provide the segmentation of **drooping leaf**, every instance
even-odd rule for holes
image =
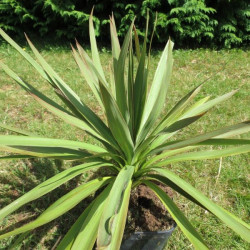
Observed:
[[[28,136],[37,136],[32,133],[24,131],[18,128],[14,128],[11,126],[7,125],[3,123],[0,123],[0,127],[1,127],[7,130],[23,135]],[[39,137],[38,135],[37,137]]]
[[[249,236],[250,232],[250,226],[230,213],[214,203],[210,200],[204,195],[185,181],[170,171],[165,169],[159,168],[152,168],[152,170],[157,172],[165,177],[174,183],[187,193],[208,210],[216,216],[221,220],[229,227],[237,233],[244,239],[249,242],[250,242]]]
[[[57,139],[43,138],[27,136],[0,135],[0,149],[4,151],[17,153],[26,154],[33,156],[42,157],[50,157],[54,158],[61,157],[69,158],[72,157],[83,158],[87,156],[91,156],[90,152],[101,153],[106,153],[107,151],[101,147],[86,143],[74,141]]]
[[[112,186],[112,183],[108,185],[108,186],[84,211],[71,228],[57,247],[57,249],[64,249],[79,250],[92,249],[96,240],[97,235],[97,231],[100,219],[102,214],[105,201],[109,194],[110,190]]]
[[[190,241],[196,249],[208,249],[208,248],[205,243],[201,237],[197,232],[194,227],[193,227],[185,216],[179,209],[167,194],[160,188],[155,184],[149,181],[142,181],[153,190],[160,199],[177,224]]]
[[[103,186],[107,185],[110,181],[110,177],[103,177],[105,178],[100,178],[93,180],[74,189],[65,195],[60,198],[48,208],[35,220],[19,228],[13,230],[13,231],[0,235],[0,239],[4,239],[4,238],[12,236],[29,231],[45,224],[51,221],[65,213],[71,209],[76,205],[82,200]]]
[[[0,220],[1,220],[8,215],[15,211],[19,208],[25,204],[38,198],[48,193],[61,185],[66,182],[70,180],[76,176],[81,174],[86,171],[99,168],[103,166],[112,166],[112,165],[108,163],[102,162],[92,161],[94,162],[85,163],[68,169],[54,176],[40,184],[33,189],[22,196],[2,209],[0,211]]]

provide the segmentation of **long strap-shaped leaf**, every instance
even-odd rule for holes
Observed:
[[[110,28],[111,42],[112,48],[113,66],[113,73],[116,70],[119,56],[120,54],[120,45],[116,29],[116,27],[114,17],[112,12],[112,16],[110,18]],[[116,99],[116,93],[115,78],[112,87],[114,91],[114,99]]]
[[[101,100],[99,89],[98,78],[94,76],[94,75],[88,64],[85,59],[86,58],[82,58],[72,46],[73,55],[78,66],[81,72],[85,79],[92,91],[101,107],[103,107],[103,104]]]
[[[204,151],[192,152],[178,155],[167,158],[167,159],[155,164],[155,166],[163,166],[172,163],[184,161],[193,160],[215,159],[218,158],[235,155],[246,153],[250,152],[250,145],[245,145],[247,146],[234,147],[223,149],[214,150]]]
[[[219,137],[224,137],[236,135],[242,133],[248,132],[250,129],[250,121],[246,121],[244,122],[230,126],[220,129],[207,133],[179,142],[170,145],[166,144],[164,146],[164,144],[160,146],[151,152],[155,154],[164,150],[171,150],[193,145],[199,143],[200,143],[209,139]]]
[[[103,166],[112,166],[112,165],[108,163],[98,162],[92,161],[94,162],[85,163],[68,169],[54,176],[42,183],[37,186],[36,187],[19,198],[2,209],[0,211],[0,221],[5,217],[15,211],[22,206],[48,193],[61,185],[66,182],[88,170],[99,168]]]
[[[72,149],[60,147],[43,147],[15,146],[0,146],[0,150],[6,152],[8,152],[16,154],[20,154],[20,157],[15,157],[11,156],[7,158],[5,156],[5,159],[11,159],[38,158],[44,158],[44,157],[53,159],[70,160],[74,160],[85,159],[89,157],[92,157],[93,155],[85,151],[80,151]],[[30,155],[27,158],[26,155]]]
[[[232,229],[237,233],[244,239],[249,242],[250,242],[249,236],[250,234],[250,226],[246,224],[246,223],[214,203],[210,200],[204,195],[185,181],[170,171],[169,171],[165,169],[156,168],[152,168],[152,171],[155,171],[162,175],[168,179],[175,184],[203,206],[212,213],[225,223],[226,225]]]
[[[73,106],[82,114],[84,119],[95,129],[99,132],[99,134],[107,140],[111,142],[115,141],[114,140],[111,133],[109,129],[104,123],[87,105],[83,103],[73,90],[65,83],[49,65],[40,54],[38,51],[30,41],[27,37],[27,39],[29,44],[32,50],[46,72],[49,76],[51,80],[60,90],[68,101],[70,101]]]
[[[133,89],[133,95],[131,98],[133,101],[133,107],[134,109],[132,114],[133,120],[133,130],[135,135],[134,136],[134,140],[136,140],[136,136],[140,127],[142,117],[146,101],[147,89],[148,65],[146,65],[147,43],[148,26],[149,18],[147,18],[146,29],[146,31],[142,50],[140,54],[139,64],[137,70],[134,84]]]
[[[144,164],[143,168],[151,165],[155,162],[162,159],[188,151],[195,149],[201,145],[207,146],[208,145],[220,146],[225,145],[249,145],[250,141],[250,140],[244,139],[232,139],[217,138],[213,139],[209,139],[207,140],[196,144],[196,146],[189,146],[173,150],[166,151],[160,154],[155,156],[150,159]],[[202,155],[202,152],[204,151],[201,151],[200,155]]]
[[[125,166],[120,172],[117,177],[110,192],[109,196],[106,201],[104,211],[100,223],[98,231],[97,244],[97,249],[106,249],[115,250],[119,249],[122,239],[124,229],[125,225],[128,206],[132,181],[131,179],[134,172],[134,166]]]
[[[82,142],[67,140],[59,139],[41,138],[37,137],[25,136],[0,135],[0,147],[3,146],[11,146],[16,147],[22,149],[22,146],[25,150],[25,148],[29,148],[31,149],[37,147],[51,148],[51,152],[53,153],[53,147],[56,148],[64,148],[91,151],[89,152],[103,153],[107,152],[106,150],[96,145],[91,144]]]
[[[182,112],[196,95],[198,94],[202,86],[202,84],[200,84],[191,91],[180,100],[167,114],[161,121],[153,131],[152,134],[156,134],[158,133],[175,121],[176,118],[181,115]]]
[[[190,117],[177,121],[173,124],[162,131],[157,136],[153,135],[150,136],[145,140],[142,143],[135,151],[134,160],[141,159],[145,157],[152,149],[157,147],[158,146],[159,146],[169,138],[175,134],[180,130],[188,126],[196,121],[201,118],[204,114],[205,113],[192,117]]]
[[[147,138],[146,141],[150,141],[150,147],[147,147],[145,154],[146,155],[153,149],[160,146],[162,144],[168,139],[175,134],[178,130],[175,132],[170,134],[168,133],[159,135],[161,136],[156,136],[152,135]],[[182,118],[183,117],[179,114],[177,115],[176,113],[176,116],[172,117],[172,119],[170,115],[171,120],[170,118],[167,125],[167,123],[166,122],[166,126],[173,125],[173,124],[176,120],[177,123],[179,118],[180,121]],[[210,98],[209,97],[205,97],[193,104],[190,109],[203,105],[203,103],[208,102],[206,101]],[[145,148],[144,141],[139,147],[139,148],[144,147],[145,150]],[[201,113],[197,116],[205,114],[203,113]],[[191,118],[192,120],[192,117],[188,117],[187,119]],[[157,133],[159,134],[162,132],[160,131]],[[152,134],[154,134],[153,131]],[[183,119],[184,120],[185,120],[185,118]],[[166,121],[168,120],[167,118]],[[195,115],[194,117],[196,117]],[[147,144],[149,144],[148,142]]]
[[[40,75],[48,81],[49,81],[49,79],[48,77],[41,66],[26,52],[13,40],[0,28],[0,35],[14,48],[32,65],[40,74]]]
[[[155,184],[149,181],[142,181],[153,190],[160,199],[177,224],[190,241],[196,249],[208,249],[208,248],[205,243],[201,237],[185,216],[179,209],[167,194],[160,188]]]
[[[106,177],[101,179],[96,179],[80,186],[63,196],[54,203],[39,216],[36,220],[29,223],[25,225],[10,232],[0,235],[0,239],[1,239],[29,231],[45,224],[51,221],[65,213],[71,209],[76,205],[82,200],[103,186],[108,184],[111,180],[110,177]]]
[[[170,82],[172,70],[173,61],[172,54],[173,43],[169,40],[163,52],[156,71],[151,87],[145,106],[141,125],[139,130],[139,134],[137,140],[138,146],[140,143],[146,136],[162,110],[163,105],[164,105],[168,87]]]
[[[125,85],[125,75],[124,77],[125,71],[125,61],[127,56],[128,50],[132,37],[133,21],[125,37],[119,56],[117,63],[114,64],[114,76],[116,88],[115,87],[116,93],[116,101],[120,111],[126,121],[128,121],[129,114],[128,113],[127,92],[127,88]]]
[[[218,97],[206,102],[201,105],[192,107],[185,112],[181,118],[185,118],[199,114],[205,112],[213,107],[218,104],[225,101],[233,96],[238,90],[234,90],[230,92]]]
[[[31,94],[38,97],[56,108],[68,114],[70,114],[67,110],[62,107],[51,99],[46,96],[39,91],[31,85],[29,84],[21,78],[13,71],[6,65],[2,62],[0,60],[0,65],[1,67],[5,72],[8,75],[13,79],[25,90],[30,94]]]
[[[108,122],[109,126],[110,129],[115,138],[123,152],[126,156],[128,163],[131,161],[133,152],[133,143],[130,132],[128,126],[121,113],[115,101],[110,94],[106,87],[100,83],[100,88],[104,105]]]
[[[105,78],[105,77],[101,63],[97,46],[96,40],[94,27],[93,22],[93,10],[92,8],[91,14],[89,20],[89,32],[91,48],[92,56],[93,63],[94,63],[99,73],[102,77],[104,80]]]
[[[7,125],[3,123],[0,123],[0,127],[13,132],[23,135],[28,136],[37,136],[32,133],[24,131],[18,128],[15,128],[11,126]],[[38,134],[37,137],[39,137]]]
[[[31,85],[24,81],[10,69],[0,61],[0,64],[7,74],[11,77],[23,88],[37,100],[40,104],[46,108],[51,112],[65,121],[70,124],[86,131],[96,138],[100,140],[106,140],[99,134],[98,134],[96,130],[86,122],[77,118],[72,115],[66,110],[52,100],[47,97],[33,87]]]
[[[100,219],[103,209],[105,201],[109,194],[112,184],[105,188],[105,189],[84,211],[67,233],[57,247],[58,250],[62,249],[67,250],[74,249],[78,250],[83,249],[83,250],[88,249],[92,249],[97,237],[97,231]]]
[[[96,240],[98,231],[98,228],[100,221],[105,205],[105,203],[112,187],[112,183],[103,191],[95,201],[91,209],[91,210],[86,219],[80,228],[80,231],[75,240],[73,245],[71,249],[74,250],[79,250],[92,249]]]
[[[196,103],[192,106],[186,111],[182,114],[181,112],[173,117],[171,119],[171,114],[169,118],[170,119],[166,119],[165,125],[169,127],[163,129],[161,125],[162,130],[157,129],[158,133],[163,135],[156,137],[155,138],[151,144],[147,151],[148,152],[162,144],[168,139],[175,134],[178,130],[176,129],[175,132],[171,133],[172,134],[167,133],[171,127],[175,129],[175,128],[179,126],[179,124],[182,124],[184,128],[185,126],[185,121],[190,121],[195,117],[199,118],[199,116],[201,116],[205,114],[204,112],[206,112],[213,107],[218,104],[225,101],[230,98],[230,97],[236,93],[235,89],[234,91],[228,93],[222,96],[216,98],[210,101],[206,102],[207,98],[204,98]],[[147,140],[151,138],[149,137]]]

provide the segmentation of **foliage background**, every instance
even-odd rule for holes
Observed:
[[[147,9],[149,9],[153,21],[157,11],[158,13],[158,20],[156,30],[156,39],[159,44],[165,43],[169,36],[174,40],[175,46],[185,48],[194,48],[203,46],[208,47],[223,47],[228,48],[247,45],[250,39],[250,24],[249,20],[250,14],[250,7],[246,0],[165,0],[141,0],[133,1],[121,0],[117,1],[113,0],[108,1],[104,0],[99,1],[95,0],[82,1],[78,0],[28,0],[24,1],[20,0],[1,0],[0,7],[0,27],[9,33],[20,35],[24,32],[38,34],[42,37],[48,35],[52,35],[57,38],[72,39],[76,38],[84,41],[88,41],[88,20],[92,7],[95,6],[94,16],[95,15],[96,34],[103,43],[107,42],[109,16],[113,11],[117,24],[118,32],[119,36],[123,37],[132,19],[136,16],[136,22],[139,35],[143,36]]]

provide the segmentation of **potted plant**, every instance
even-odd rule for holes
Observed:
[[[37,60],[35,60],[9,37],[4,31],[0,30],[1,36],[21,54],[51,86],[55,94],[60,98],[64,105],[59,104],[42,93],[20,77],[0,60],[1,68],[38,102],[52,113],[66,122],[85,131],[96,140],[98,144],[92,144],[80,141],[47,138],[37,135],[33,136],[28,133],[9,127],[5,124],[0,125],[21,135],[0,135],[0,146],[2,151],[12,153],[2,158],[8,159],[37,158],[42,157],[52,159],[81,161],[82,163],[67,169],[48,179],[10,204],[0,210],[0,216],[1,220],[22,206],[46,194],[75,177],[87,171],[101,168],[110,169],[110,174],[106,176],[101,176],[77,187],[49,206],[37,219],[11,231],[0,235],[1,239],[19,234],[24,235],[28,232],[51,221],[67,212],[76,205],[90,195],[101,189],[100,193],[80,216],[57,246],[58,249],[92,249],[95,244],[98,249],[119,249],[121,244],[126,220],[131,190],[142,184],[150,188],[159,198],[177,224],[196,249],[207,249],[207,245],[199,234],[169,196],[156,183],[160,183],[169,187],[216,216],[245,240],[249,241],[249,225],[214,203],[184,180],[168,169],[170,163],[192,160],[210,159],[250,152],[249,139],[230,139],[232,137],[249,131],[250,127],[247,121],[182,140],[172,140],[172,136],[177,134],[181,130],[204,116],[209,109],[232,96],[236,90],[211,100],[206,97],[190,105],[191,102],[201,89],[201,84],[184,96],[166,115],[162,116],[162,112],[170,81],[173,61],[172,56],[173,43],[169,40],[162,54],[152,82],[148,83],[148,74],[150,62],[150,52],[147,48],[147,33],[141,48],[133,21],[128,31],[121,47],[117,35],[114,18],[110,17],[110,25],[112,48],[113,66],[110,72],[110,81],[108,82],[101,65],[96,42],[94,28],[91,13],[89,21],[90,38],[92,59],[80,45],[76,43],[77,50],[72,47],[74,58],[80,70],[106,116],[105,122],[84,103],[81,99],[60,77],[45,60],[27,37],[28,42]],[[228,145],[223,149],[207,150],[200,146]],[[132,34],[134,33],[136,60],[133,55]],[[138,61],[136,68],[134,60]]]

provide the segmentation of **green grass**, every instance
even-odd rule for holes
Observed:
[[[228,101],[216,107],[194,125],[181,132],[184,137],[191,135],[208,131],[245,120],[249,117],[249,105],[248,101],[249,85],[249,52],[240,50],[223,51],[200,50],[174,51],[174,65],[172,83],[166,102],[166,110],[170,109],[184,94],[203,81],[212,76],[206,83],[197,98],[201,98],[207,94],[214,97],[238,88],[239,92]],[[249,162],[248,155],[242,155],[219,160],[193,161],[182,164],[176,164],[166,167],[170,168],[192,184],[213,200],[245,221],[249,221],[249,175],[248,168]],[[53,138],[61,138],[85,141],[91,140],[83,132],[59,120],[40,106],[15,83],[0,70],[0,121],[16,127]],[[0,161],[0,207],[4,206],[34,187],[39,183],[65,168],[69,167],[71,163],[67,163],[62,166],[56,162],[45,160]],[[205,239],[211,249],[247,249],[249,245],[240,238],[213,216],[176,194],[174,198],[178,205]],[[80,74],[71,54],[70,47],[48,47],[44,48],[40,46],[43,55],[62,77],[80,96],[84,101],[100,115],[100,109],[95,102],[94,98]],[[51,249],[67,230],[90,200],[85,200],[67,214],[52,222],[32,232],[31,236],[27,237],[23,249]],[[86,178],[90,178],[93,173],[89,173],[79,178],[74,180],[43,197],[18,210],[18,212],[10,216],[0,224],[0,230],[12,229],[15,222],[20,225],[30,220],[39,214],[54,201]],[[9,45],[4,44],[0,45],[0,59],[17,72],[26,80],[57,101],[48,84],[42,80],[28,64]],[[192,249],[191,245],[177,227],[169,242],[168,249]],[[100,53],[105,70],[111,62],[111,56],[108,51]],[[156,67],[161,53],[154,50],[151,63],[152,73]],[[13,239],[8,239],[0,242],[0,249],[6,249]],[[0,130],[0,134],[8,134],[5,130]]]

